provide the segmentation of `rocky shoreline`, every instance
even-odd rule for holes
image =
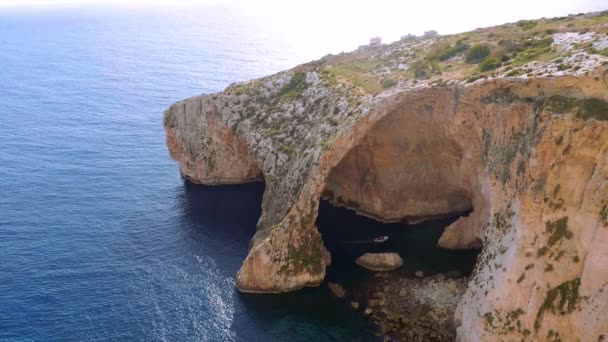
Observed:
[[[359,283],[342,285],[334,283],[328,283],[328,288],[337,299],[368,318],[376,326],[378,336],[383,336],[385,341],[454,341],[456,337],[456,328],[453,322],[454,313],[459,302],[467,287],[468,279],[458,271],[437,274],[425,276],[420,270],[414,274],[400,270],[390,272],[376,272],[373,279]]]

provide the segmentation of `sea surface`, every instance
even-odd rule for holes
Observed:
[[[285,28],[225,8],[147,9],[74,8],[35,10],[0,9],[0,341],[362,341],[374,338],[362,318],[331,298],[324,287],[281,296],[254,296],[240,294],[235,288],[235,274],[244,258],[259,215],[263,184],[211,188],[189,184],[180,178],[177,164],[169,158],[164,139],[161,114],[172,102],[198,94],[220,91],[230,83],[260,77],[324,55],[327,46],[296,38]]]

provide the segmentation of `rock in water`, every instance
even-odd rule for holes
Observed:
[[[402,266],[403,262],[399,254],[395,253],[366,253],[356,259],[356,263],[361,266],[367,269],[374,271],[389,271],[394,270]]]
[[[343,299],[346,295],[346,291],[340,284],[334,283],[328,283],[327,285],[334,296],[340,299]]]

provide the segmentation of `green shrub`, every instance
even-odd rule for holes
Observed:
[[[538,24],[538,23],[534,21],[525,20],[521,20],[516,23],[517,26],[521,27],[524,31],[529,30],[537,26]]]
[[[584,119],[594,119],[604,121],[608,121],[608,103],[604,101],[597,99],[585,99],[587,100],[582,100],[582,104],[578,107],[577,116],[578,116]]]
[[[608,56],[608,48],[606,48],[602,50],[598,50],[592,47],[586,49],[586,51],[591,54],[597,54],[605,56]]]
[[[465,57],[466,62],[471,63],[478,63],[484,60],[490,54],[491,50],[490,46],[487,44],[476,44],[468,49],[466,52]]]
[[[306,78],[306,73],[302,72],[297,72],[292,75],[291,79],[288,84],[285,85],[281,91],[281,96],[288,100],[294,99],[295,98],[300,97],[307,87]]]
[[[352,63],[338,64],[329,68],[329,71],[337,77],[349,81],[352,85],[361,89],[369,94],[374,94],[382,90],[378,77],[368,73],[371,68],[370,63],[363,61],[357,61]]]
[[[545,37],[547,38],[539,39],[529,39],[524,43],[524,47],[529,48],[544,48],[549,47],[551,46],[553,42],[553,38],[551,37]]]
[[[381,86],[382,84],[382,88],[387,89],[392,87],[396,85],[397,83],[394,79],[390,78],[386,78],[382,81]]]
[[[510,53],[522,51],[524,49],[522,41],[506,39],[503,39],[498,42],[498,45],[502,47],[506,53]]]
[[[517,62],[521,63],[525,63],[534,60],[543,54],[548,53],[552,51],[553,37],[547,37],[542,39],[530,39],[526,40],[524,44],[525,50],[521,51],[517,56]]]
[[[547,293],[544,301],[538,310],[534,324],[534,327],[537,332],[540,329],[543,317],[546,312],[549,312],[555,315],[558,314],[564,315],[573,312],[581,299],[579,291],[580,285],[581,283],[580,278],[575,278],[571,280],[561,283],[557,287],[550,289]]]
[[[484,78],[484,76],[479,74],[474,74],[466,79],[466,82],[469,83],[473,82],[482,78]]]
[[[481,72],[485,72],[486,71],[496,69],[499,65],[500,67],[500,62],[497,58],[493,57],[488,57],[483,60],[479,67]]]
[[[553,247],[555,244],[564,239],[570,240],[573,236],[573,232],[568,229],[568,218],[567,216],[554,221],[549,221],[545,222],[546,231],[549,236],[547,243],[549,247]]]
[[[441,73],[441,67],[436,60],[418,60],[412,63],[408,69],[412,72],[415,78],[424,79],[431,77],[433,74],[437,74]]]
[[[456,55],[465,51],[469,48],[469,44],[460,39],[456,44],[452,45],[448,45],[444,44],[432,50],[429,54],[427,58],[433,60],[445,61],[455,56]]]
[[[510,71],[504,76],[509,77],[518,76],[522,74],[523,72],[519,69],[515,69]]]

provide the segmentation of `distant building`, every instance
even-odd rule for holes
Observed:
[[[411,41],[412,40],[416,40],[418,37],[410,33],[406,34],[408,35],[401,36],[401,40]]]
[[[373,46],[371,47],[377,46],[381,46],[382,44],[381,38],[379,37],[374,37],[370,39],[370,41],[369,46]]]
[[[434,30],[432,30],[424,32],[423,38],[433,38],[438,36],[438,32]]]

